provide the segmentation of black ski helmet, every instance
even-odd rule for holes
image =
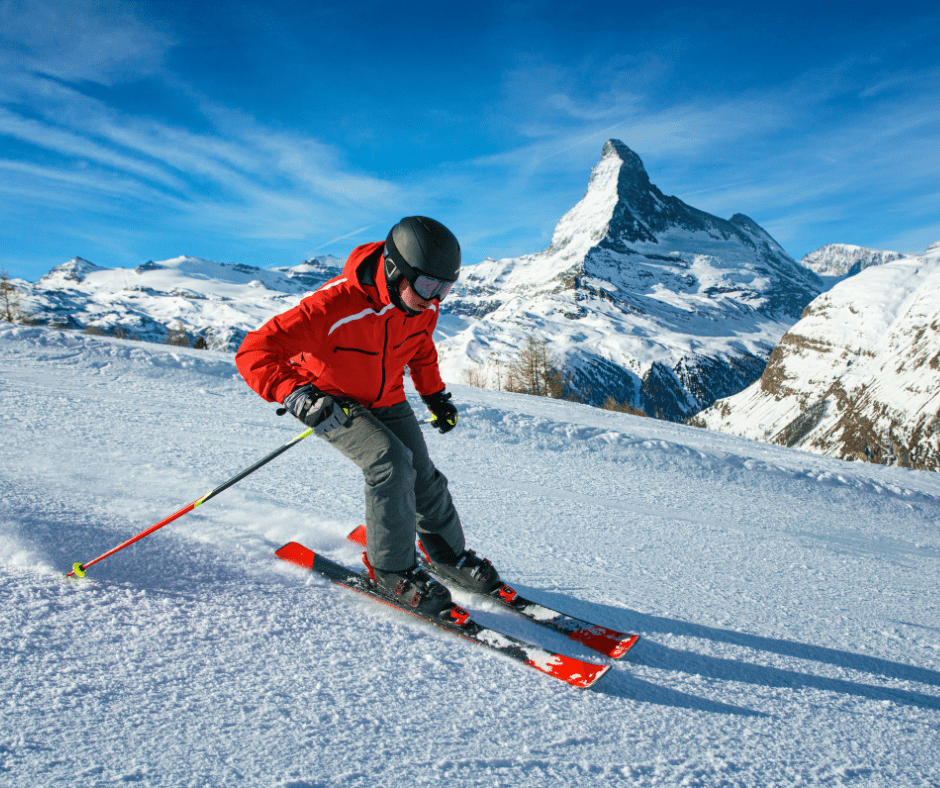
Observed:
[[[385,271],[389,294],[394,304],[400,309],[410,314],[416,314],[401,302],[397,286],[403,277],[413,286],[418,276],[423,275],[447,282],[456,282],[461,264],[461,252],[459,243],[453,233],[441,223],[427,217],[413,216],[404,218],[392,228],[387,237],[385,248]]]

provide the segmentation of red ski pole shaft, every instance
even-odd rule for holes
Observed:
[[[191,503],[163,520],[153,525],[103,554],[84,564],[76,562],[66,577],[83,577],[88,568],[144,538],[204,503],[235,484],[279,455],[313,433],[312,427],[249,467],[243,470],[204,496]]]

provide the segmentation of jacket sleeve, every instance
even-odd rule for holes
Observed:
[[[433,334],[437,321],[437,314],[435,314],[433,321],[429,327],[427,335],[423,339],[408,364],[409,371],[418,393],[426,396],[443,390],[445,385],[440,375],[437,350],[433,338]]]
[[[280,402],[297,387],[317,380],[311,371],[296,365],[302,355],[314,351],[323,341],[324,309],[312,296],[302,302],[298,306],[271,319],[260,328],[248,334],[236,354],[236,366],[248,385],[268,402]]]

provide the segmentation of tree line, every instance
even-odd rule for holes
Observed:
[[[3,270],[0,274],[0,320],[7,322],[26,325],[30,325],[35,322],[31,315],[22,308],[18,291],[11,281],[7,271]]]
[[[591,392],[579,390],[576,385],[574,370],[568,365],[561,362],[556,354],[551,351],[545,339],[530,336],[518,353],[507,361],[495,356],[491,357],[486,364],[474,363],[465,373],[465,382],[472,386],[585,403]],[[646,416],[644,412],[625,402],[618,401],[611,395],[599,406],[604,409]]]

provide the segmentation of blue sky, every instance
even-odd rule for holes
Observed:
[[[453,228],[463,244],[465,263],[538,251],[547,244],[556,221],[581,198],[606,138],[618,138],[640,154],[654,184],[691,205],[726,218],[739,211],[759,222],[797,259],[826,243],[840,242],[907,251],[920,251],[940,238],[940,10],[902,3],[712,3],[506,2],[500,3],[172,2],[0,0],[0,267],[31,281],[76,254],[104,266],[130,266],[184,254],[261,266],[292,265],[318,253],[344,256],[358,243],[381,239],[401,215],[429,214]]]

